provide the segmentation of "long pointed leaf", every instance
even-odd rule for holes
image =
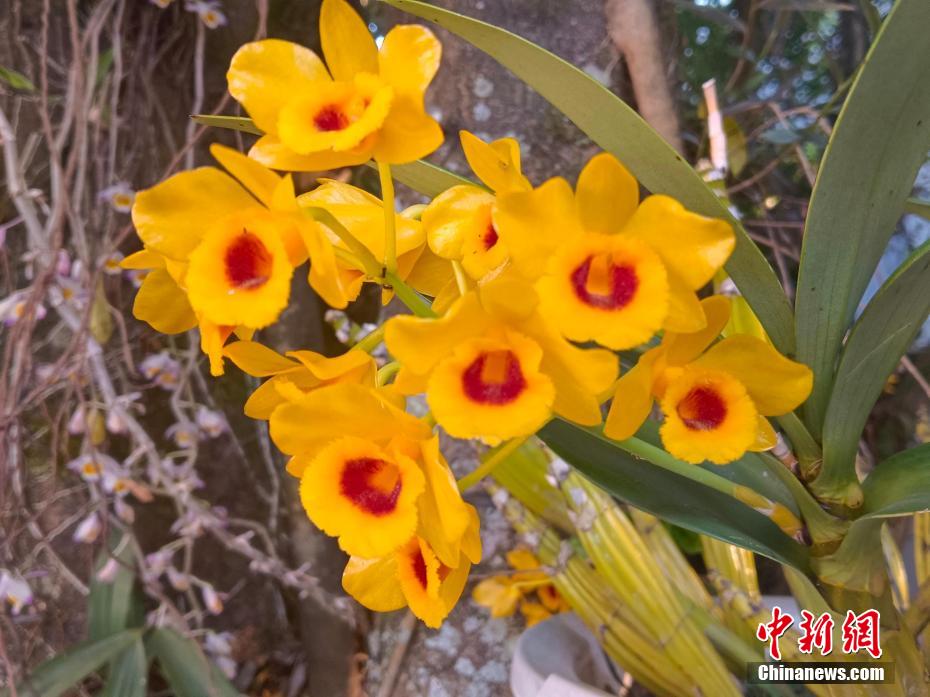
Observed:
[[[147,649],[157,660],[164,676],[170,685],[176,697],[240,697],[240,694],[207,658],[196,643],[167,628],[160,628],[152,631],[146,642]]]
[[[137,640],[141,635],[140,630],[127,630],[98,641],[88,641],[80,644],[40,665],[33,673],[16,686],[18,697],[57,697],[83,680]],[[8,697],[10,692],[6,689],[1,695]]]
[[[113,580],[107,583],[101,581],[95,577],[91,583],[88,616],[88,632],[90,640],[98,640],[129,627],[132,613],[133,595],[135,579],[132,569],[133,560],[130,545],[125,545],[116,556],[120,565]],[[115,535],[110,541],[111,553],[120,548],[121,535]],[[109,554],[103,553],[97,563],[97,571],[111,558]]]
[[[930,4],[925,0],[898,0],[882,27],[857,76],[835,126],[814,187],[804,233],[797,293],[796,317],[799,359],[814,369],[815,379],[813,392],[805,407],[805,419],[814,436],[820,435],[829,400],[834,368],[843,337],[896,223],[930,144],[930,42],[926,38],[930,20]]]
[[[856,484],[855,461],[859,439],[868,417],[888,378],[904,353],[911,345],[930,311],[930,241],[913,252],[897,271],[888,279],[865,309],[853,328],[842,354],[823,427],[823,447],[824,459],[822,471],[813,484],[814,489],[830,498],[830,492],[840,492]]]
[[[138,638],[130,647],[122,651],[111,663],[111,669],[104,690],[99,697],[146,697],[148,665],[148,661],[142,640]]]
[[[244,117],[201,114],[191,115],[191,119],[202,125],[236,130],[255,135],[262,135],[262,131],[256,127],[250,118]]]
[[[558,455],[595,483],[616,497],[676,525],[746,548],[807,573],[809,569],[808,550],[786,535],[768,518],[732,497],[667,470],[636,459],[602,436],[555,418],[537,434]]]
[[[489,55],[534,89],[570,119],[594,142],[623,161],[646,188],[655,193],[665,193],[678,199],[688,208],[704,215],[728,219],[736,231],[737,246],[726,268],[759,317],[776,346],[785,353],[794,351],[793,320],[790,306],[774,272],[762,254],[724,204],[693,169],[635,111],[588,74],[529,41],[498,27],[415,0],[385,0],[388,4],[432,22],[461,37]]]
[[[923,511],[930,511],[930,444],[925,444],[895,455],[878,465],[863,482],[865,501],[863,508],[863,518],[875,518],[907,515]]]
[[[414,190],[430,198],[434,197],[454,186],[461,185],[468,185],[481,187],[481,185],[434,164],[421,160],[401,165],[392,165],[391,170],[394,178]]]

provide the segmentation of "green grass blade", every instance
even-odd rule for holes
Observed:
[[[796,327],[799,359],[815,370],[814,390],[805,407],[805,419],[811,432],[819,438],[830,398],[835,362],[856,308],[901,213],[920,166],[925,160],[930,139],[930,45],[926,35],[930,22],[930,4],[925,0],[899,0],[885,21],[856,78],[833,131],[813,191],[803,240],[796,305]]]
[[[737,237],[736,249],[726,268],[759,317],[777,347],[785,353],[794,353],[793,319],[789,303],[772,268],[724,204],[693,169],[631,108],[588,74],[529,41],[502,29],[416,0],[385,0],[388,4],[434,23],[459,36],[488,54],[547,99],[603,149],[616,155],[651,192],[672,195],[690,209],[704,215],[726,219],[734,225]]]
[[[175,697],[241,697],[241,695],[206,657],[196,642],[186,638],[169,628],[160,628],[152,631],[146,642],[146,649],[157,661],[165,678],[171,687]]]
[[[592,481],[617,498],[678,526],[746,548],[807,573],[809,569],[808,550],[785,534],[770,519],[732,497],[712,488],[663,468],[635,458],[604,437],[556,418],[537,434],[553,451]]]
[[[16,687],[18,697],[57,697],[80,682],[140,638],[141,630],[127,630],[101,640],[84,642],[42,664]],[[5,697],[10,697],[9,689],[1,693]]]
[[[930,444],[925,444],[895,455],[878,465],[863,482],[865,501],[863,508],[863,518],[878,518],[904,515],[930,510]]]
[[[904,263],[885,283],[867,306],[851,331],[842,354],[823,426],[823,468],[812,486],[815,492],[829,500],[840,500],[844,491],[857,492],[855,461],[859,439],[868,417],[889,376],[913,341],[930,311],[930,241],[912,253]]]

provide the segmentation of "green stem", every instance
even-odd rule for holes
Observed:
[[[802,474],[806,480],[816,475],[822,459],[822,450],[801,420],[793,411],[775,418],[779,425],[786,433],[799,462]]]
[[[365,273],[375,279],[381,275],[381,265],[368,248],[351,233],[334,215],[324,208],[316,207],[309,207],[302,210],[314,219],[330,228],[340,239],[361,264]]]
[[[813,541],[816,545],[827,544],[834,544],[842,539],[850,524],[833,516],[823,509],[814,497],[789,469],[772,455],[764,452],[757,454],[769,470],[785,484],[797,504],[806,525]]]
[[[401,365],[398,361],[389,362],[377,371],[376,379],[376,383],[379,387],[384,385],[401,369]]]
[[[397,276],[395,272],[388,271],[385,276],[386,284],[394,291],[396,295],[407,307],[411,312],[419,317],[426,318],[437,318],[436,314],[426,300]]]
[[[483,462],[471,472],[463,477],[458,482],[458,487],[460,491],[464,491],[470,488],[479,482],[493,471],[495,467],[517,450],[530,436],[526,436],[513,439],[504,444],[497,449],[491,452]]]
[[[378,347],[384,341],[385,327],[383,324],[375,329],[360,340],[352,347],[352,350],[360,350],[369,353]]]
[[[384,217],[384,266],[386,273],[396,273],[397,269],[396,237],[395,224],[395,197],[393,181],[390,165],[379,161],[377,165],[380,179]]]

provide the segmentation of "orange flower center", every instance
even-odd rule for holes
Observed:
[[[244,289],[255,289],[265,284],[270,279],[272,268],[272,255],[257,236],[243,229],[242,234],[237,237],[227,249],[225,257],[225,266],[227,279],[232,287]]]
[[[359,508],[374,516],[388,515],[395,510],[402,485],[398,470],[393,464],[377,458],[364,457],[346,461],[341,475],[340,488],[342,495],[349,499]]]
[[[315,115],[313,120],[315,126],[318,131],[325,132],[337,131],[345,129],[350,123],[350,119],[343,109],[337,105],[328,105],[321,108]]]
[[[526,387],[526,380],[521,369],[519,361],[515,354],[509,350],[483,352],[464,370],[462,377],[463,388],[467,397],[476,402],[494,405],[502,405],[514,401]]]
[[[613,258],[608,254],[589,255],[572,273],[570,279],[576,296],[584,303],[597,309],[612,310],[622,309],[632,300],[636,293],[639,283],[635,270],[632,266],[614,263]]]
[[[494,227],[493,223],[489,223],[488,226],[481,239],[484,251],[488,251],[494,247],[498,241],[499,237],[495,227]]]
[[[721,425],[727,414],[726,404],[717,392],[706,387],[696,387],[688,392],[682,400],[677,404],[677,413],[687,428],[693,430],[704,431],[713,430]]]

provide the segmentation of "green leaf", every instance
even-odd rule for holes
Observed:
[[[555,452],[588,478],[611,494],[672,524],[746,548],[807,573],[809,569],[808,551],[785,534],[770,519],[732,497],[669,470],[635,458],[601,435],[555,418],[537,434]]]
[[[40,665],[16,687],[18,697],[56,697],[80,682],[133,643],[138,640],[142,633],[138,630],[127,630],[98,641],[87,641],[80,644]],[[9,690],[5,690],[2,697],[9,697]]]
[[[142,639],[137,639],[130,647],[124,650],[112,661],[108,678],[100,697],[146,697],[147,683],[148,661]]]
[[[133,572],[134,564],[131,549],[126,540],[117,533],[110,540],[110,549],[120,564],[113,582],[103,583],[95,577],[91,582],[88,615],[88,632],[90,640],[99,640],[123,630],[132,625],[132,612],[134,601],[135,577]],[[100,570],[110,557],[109,553],[103,553],[97,561],[96,571]]]
[[[461,185],[469,185],[484,188],[482,185],[428,162],[421,160],[406,164],[391,166],[392,175],[398,181],[418,192],[430,198],[434,197],[454,186]],[[368,163],[373,168],[375,163]]]
[[[199,114],[197,115],[191,115],[191,119],[202,125],[236,130],[256,135],[263,135],[262,131],[256,127],[250,118],[244,117]]]
[[[159,628],[152,631],[145,642],[148,652],[157,659],[162,672],[172,689],[175,697],[241,697],[241,695],[204,654],[196,642],[186,638],[169,628]]]
[[[722,466],[707,463],[697,466],[711,473],[755,491],[769,499],[785,506],[798,517],[801,513],[796,502],[789,489],[778,479],[772,475],[756,453],[748,453],[738,460]],[[647,420],[636,434],[640,439],[662,448],[659,432],[659,424],[653,420]]]
[[[865,497],[863,508],[863,518],[878,518],[904,515],[930,510],[930,444],[925,444],[890,457],[875,468],[864,481],[862,485]]]
[[[925,0],[899,0],[888,16],[859,71],[834,128],[813,191],[803,239],[796,304],[797,357],[815,371],[814,390],[805,407],[805,420],[813,435],[820,436],[833,382],[833,373],[843,338],[897,220],[930,144],[930,45],[925,36],[930,22],[930,4]]]
[[[776,346],[785,353],[794,353],[793,320],[790,305],[773,270],[726,206],[687,163],[631,108],[588,74],[529,41],[497,27],[415,0],[385,0],[388,4],[432,22],[459,36],[488,54],[543,96],[570,119],[594,142],[620,159],[648,190],[673,196],[688,208],[703,215],[727,219],[736,230],[737,246],[726,268],[759,317]]]
[[[889,376],[913,341],[930,311],[930,241],[911,253],[902,265],[883,285],[867,306],[851,331],[842,354],[823,425],[823,468],[811,486],[817,493],[834,500],[833,495],[846,490],[856,491],[855,461],[859,439],[868,417]]]
[[[12,87],[27,92],[36,92],[36,87],[28,78],[17,71],[0,66],[0,79]]]

